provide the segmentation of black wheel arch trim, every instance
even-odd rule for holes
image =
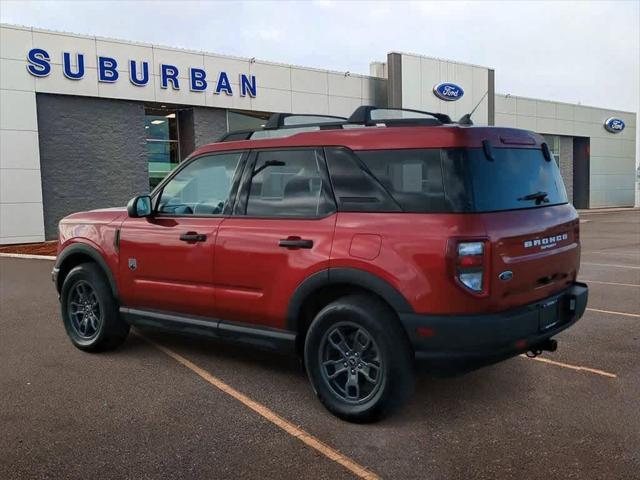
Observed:
[[[289,303],[286,320],[286,328],[291,331],[298,332],[301,309],[304,303],[313,293],[326,286],[334,284],[351,285],[369,290],[383,299],[398,313],[414,313],[414,309],[403,295],[390,283],[376,275],[366,271],[354,268],[342,268],[330,268],[319,271],[306,278],[296,289]]]
[[[83,243],[75,243],[65,248],[58,256],[54,266],[56,291],[60,294],[62,285],[64,279],[57,274],[68,259],[78,254],[85,255],[89,257],[96,262],[104,273],[108,281],[113,294],[115,298],[118,298],[117,293],[117,287],[111,271],[105,260],[98,250],[91,246]]]

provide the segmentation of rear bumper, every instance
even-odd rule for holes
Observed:
[[[400,318],[408,334],[417,359],[486,358],[505,358],[527,351],[572,325],[585,313],[588,297],[588,288],[586,284],[576,282],[564,291],[534,303],[515,309],[486,315],[441,316],[414,314],[401,314]]]

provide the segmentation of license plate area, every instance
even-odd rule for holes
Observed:
[[[539,330],[544,331],[549,329],[557,325],[560,321],[560,314],[559,310],[560,302],[558,298],[545,302],[540,308],[539,313]]]

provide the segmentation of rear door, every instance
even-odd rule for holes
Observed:
[[[482,150],[469,149],[467,158],[475,211],[480,213],[489,237],[492,261],[490,277],[490,290],[492,299],[504,306],[519,305],[544,298],[566,287],[575,280],[579,268],[580,256],[577,212],[568,202],[564,185],[555,161],[546,159],[541,149],[519,148],[495,148],[493,161],[488,161]]]
[[[241,189],[233,216],[225,219],[219,227],[216,243],[214,281],[216,285],[218,316],[223,319],[279,328],[283,328],[286,311],[293,292],[304,279],[315,272],[327,268],[335,226],[335,207],[326,171],[325,160],[321,150],[312,148],[281,150],[266,150],[253,152],[245,169]]]
[[[204,155],[191,161],[166,184],[158,195],[154,215],[144,218],[127,218],[122,225],[120,235],[120,277],[123,283],[122,292],[122,303],[129,307],[159,310],[206,316],[215,316],[214,263],[214,251],[216,236],[224,214],[228,213],[229,197],[232,192],[235,178],[237,183],[243,157],[243,152]]]

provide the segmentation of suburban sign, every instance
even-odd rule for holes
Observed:
[[[625,127],[625,123],[623,120],[613,117],[611,117],[604,121],[604,126],[606,130],[612,133],[619,133],[623,131]]]
[[[458,100],[463,97],[464,91],[461,87],[455,84],[451,83],[439,83],[434,86],[433,89],[434,94],[439,98],[446,101],[454,101]]]
[[[227,73],[223,71],[218,72],[214,80],[207,76],[207,72],[200,68],[189,68],[187,79],[179,78],[180,73],[178,67],[168,64],[159,64],[158,71],[161,88],[166,89],[180,90],[186,82],[190,90],[196,92],[205,92],[210,86],[214,94],[224,93],[229,96],[234,94],[232,83]],[[46,77],[52,72],[51,58],[46,50],[38,48],[32,48],[27,55],[27,69],[30,74],[37,77]],[[81,80],[85,74],[85,55],[81,53],[72,54],[64,51],[62,61],[62,72],[66,78],[75,81]],[[113,83],[118,81],[121,73],[116,59],[104,56],[97,56],[97,73],[98,81],[104,83]],[[143,61],[129,60],[128,76],[131,83],[138,87],[144,87],[148,85],[150,79],[149,62]],[[240,74],[237,82],[240,96],[256,97],[257,91],[256,79],[255,75]]]

